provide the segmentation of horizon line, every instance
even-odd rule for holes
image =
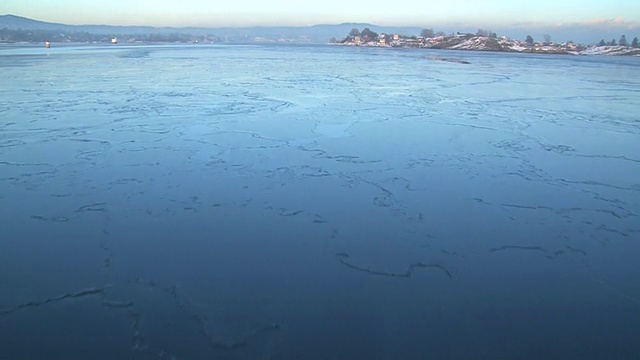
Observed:
[[[425,28],[417,25],[383,25],[367,22],[351,21],[335,23],[315,23],[307,25],[247,25],[243,26],[241,25],[235,26],[229,25],[219,26],[189,25],[177,26],[155,25],[126,25],[102,23],[91,23],[73,24],[69,23],[43,20],[10,13],[2,14],[0,16],[11,16],[23,19],[39,22],[57,25],[74,26],[100,26],[123,27],[144,27],[172,29],[197,28],[234,28],[253,27],[251,28],[260,27],[301,27],[324,26],[355,25],[383,27],[404,27]]]
[[[454,27],[461,28],[472,28],[489,29],[493,27],[504,30],[508,29],[514,31],[529,29],[532,31],[545,30],[561,30],[573,27],[588,27],[596,29],[600,26],[609,27],[613,25],[630,30],[640,30],[640,23],[632,21],[626,21],[622,18],[606,18],[594,19],[582,22],[570,22],[547,24],[531,22],[522,22],[505,25],[506,24],[489,26],[474,24],[466,24],[456,21],[449,24],[439,24],[435,26],[424,26],[412,24],[380,24],[368,22],[356,21],[344,21],[335,23],[325,22],[312,23],[304,25],[269,24],[253,25],[181,25],[182,26],[127,24],[91,23],[75,24],[62,22],[42,20],[25,16],[7,13],[0,16],[11,16],[17,18],[38,22],[56,25],[79,27],[135,27],[161,29],[187,29],[191,28],[208,29],[220,29],[265,28],[301,28],[325,26],[342,26],[346,25],[357,26],[368,26],[382,28],[408,28],[441,30],[436,27],[450,28]]]

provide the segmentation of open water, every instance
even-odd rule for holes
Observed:
[[[640,349],[640,57],[591,57],[289,45],[233,46],[228,45],[60,47],[47,48],[0,48],[0,359],[554,359],[638,359]]]

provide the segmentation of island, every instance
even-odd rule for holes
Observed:
[[[524,41],[509,38],[505,36],[498,37],[495,33],[486,30],[480,29],[475,34],[458,32],[447,35],[441,32],[435,33],[429,29],[423,30],[419,36],[410,36],[394,34],[377,33],[365,27],[362,31],[354,29],[342,40],[332,39],[332,43],[345,46],[386,47],[437,49],[506,52],[577,55],[613,55],[640,56],[640,47],[636,36],[629,45],[624,34],[617,43],[613,40],[607,43],[603,39],[599,44],[587,45],[575,44],[571,41],[559,43],[552,42],[547,35],[544,41],[536,41],[529,35]]]

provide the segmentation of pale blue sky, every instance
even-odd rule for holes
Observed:
[[[206,0],[26,0],[0,0],[0,14],[13,14],[45,21],[75,24],[144,25],[165,26],[213,26],[286,25],[309,25],[323,23],[364,22],[386,25],[409,25],[413,26],[464,25],[481,27],[510,26],[519,24],[555,26],[562,24],[612,21],[622,26],[636,26],[640,21],[640,2],[636,0],[541,0],[528,2],[522,1],[486,0],[443,0],[439,1],[421,0],[326,0],[309,3],[297,0],[238,0],[232,1]]]

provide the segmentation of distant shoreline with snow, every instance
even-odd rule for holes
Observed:
[[[482,36],[460,33],[448,36],[423,37],[380,34],[370,35],[362,36],[347,36],[344,40],[334,42],[338,45],[343,46],[414,48],[454,50],[483,51],[518,53],[552,54],[565,55],[598,55],[621,56],[640,56],[640,48],[616,45],[580,45],[569,42],[562,43],[525,41],[510,39],[506,37],[488,36]]]

